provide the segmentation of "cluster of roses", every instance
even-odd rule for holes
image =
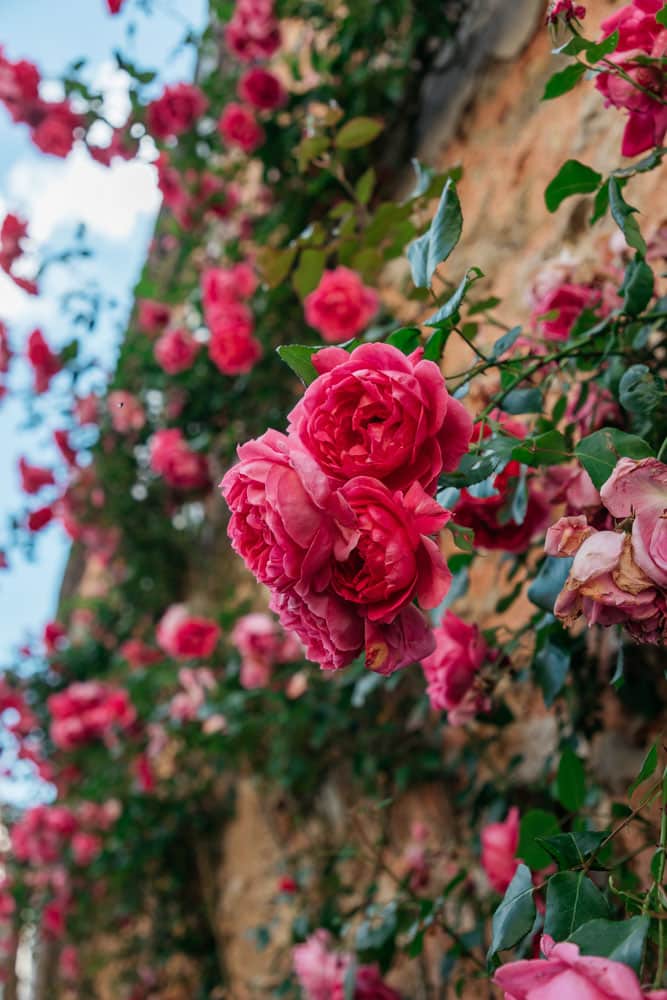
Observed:
[[[0,268],[13,280],[16,285],[31,295],[37,294],[38,288],[36,282],[15,273],[14,266],[24,254],[23,241],[28,237],[28,223],[17,215],[9,212],[5,217],[0,228]]]
[[[609,530],[596,530],[583,514],[562,517],[547,531],[546,550],[550,556],[574,557],[567,581],[555,604],[555,614],[568,626],[583,616],[590,625],[623,625],[636,640],[647,643],[664,644],[667,640],[667,465],[653,458],[638,460],[622,457],[600,491],[601,501],[616,524]]]
[[[162,150],[153,164],[157,172],[158,187],[163,197],[164,204],[168,206],[182,229],[190,230],[209,213],[219,219],[228,219],[239,205],[239,192],[234,184],[227,184],[217,175],[209,171],[200,171],[188,170],[181,172],[172,166],[168,153]],[[239,229],[244,224],[239,222]]]
[[[246,303],[256,289],[257,279],[249,264],[242,262],[226,268],[222,267],[204,269],[201,280],[202,303],[205,320],[210,332],[209,356],[223,374],[234,375],[249,372],[261,355],[261,345],[253,336],[253,315]]]
[[[346,666],[365,648],[367,667],[385,674],[431,654],[435,645],[431,627],[413,601],[425,609],[437,607],[448,588],[451,576],[434,537],[452,516],[433,499],[440,473],[454,469],[470,444],[473,422],[462,405],[448,395],[439,367],[423,358],[421,348],[408,357],[389,344],[363,344],[350,353],[334,346],[315,353],[312,360],[319,374],[290,414],[287,435],[272,430],[238,448],[239,462],[225,476],[220,487],[232,513],[228,528],[232,545],[258,579],[271,590],[271,606],[287,629],[294,631],[304,645],[308,658],[329,670]]]
[[[71,150],[77,133],[84,125],[82,117],[74,112],[68,100],[46,101],[39,96],[40,74],[38,68],[31,62],[24,60],[13,62],[7,58],[0,48],[0,98],[15,123],[23,123],[29,126],[32,141],[42,152],[64,158]]]
[[[400,1000],[400,995],[383,981],[378,965],[360,965],[354,969],[354,988],[352,992],[348,991],[347,979],[352,965],[352,956],[348,953],[334,951],[332,938],[328,931],[319,928],[304,943],[296,946],[292,951],[294,969],[306,1000],[343,1000],[347,996],[353,996],[354,1000]]]
[[[119,732],[126,732],[132,728],[136,720],[136,711],[125,689],[110,684],[91,680],[72,684],[62,691],[48,697],[48,706],[51,716],[50,735],[54,744],[62,750],[71,750],[100,739],[109,745],[114,743]]]
[[[120,804],[114,799],[102,804],[84,802],[75,810],[62,805],[38,805],[27,809],[12,827],[11,834],[12,850],[17,860],[37,866],[61,864],[65,854],[69,849],[76,864],[82,866],[88,866],[100,852],[103,846],[102,834],[110,828],[119,816]]]
[[[617,31],[619,38],[615,51],[606,59],[595,79],[595,86],[604,97],[606,105],[623,109],[629,114],[622,141],[622,154],[631,157],[661,145],[667,131],[667,70],[664,59],[667,48],[667,29],[656,17],[663,8],[663,0],[632,0],[632,2],[613,14],[602,23],[602,39],[607,38]]]

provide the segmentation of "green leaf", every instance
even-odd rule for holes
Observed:
[[[491,310],[500,304],[502,300],[499,298],[493,296],[483,300],[482,300],[470,306],[467,315],[471,317]]]
[[[652,412],[661,402],[665,395],[665,388],[663,380],[658,376],[653,374],[646,365],[638,364],[630,367],[622,376],[619,386],[619,400],[624,409],[630,412],[646,416]]]
[[[376,172],[371,166],[362,176],[357,183],[355,187],[355,194],[360,204],[365,205],[369,202],[375,186],[376,178]]]
[[[320,348],[302,345],[285,345],[277,347],[277,352],[283,362],[289,366],[306,386],[310,385],[319,375],[312,362],[312,355]]]
[[[556,795],[563,807],[570,812],[578,812],[584,804],[586,793],[586,780],[583,764],[576,754],[570,748],[566,748],[561,756],[556,779]]]
[[[653,295],[655,281],[653,271],[642,257],[638,256],[629,263],[626,269],[622,290],[624,297],[624,311],[631,316],[638,316],[648,305]]]
[[[549,708],[564,686],[571,660],[571,651],[549,641],[537,653],[534,663],[534,668],[536,680],[542,691],[545,704]]]
[[[571,936],[568,940],[578,945],[582,955],[595,955],[608,958],[613,961],[620,962],[630,967],[639,974],[650,921],[648,917],[637,916],[623,921],[612,921],[604,919],[594,919],[582,924]]]
[[[559,872],[550,879],[547,888],[544,932],[558,941],[562,941],[569,937],[583,924],[591,920],[599,918],[609,919],[611,915],[609,905],[602,894],[584,872]]]
[[[438,265],[447,259],[459,241],[462,232],[463,220],[460,202],[453,182],[449,179],[443,189],[438,208],[429,228],[424,234],[410,244],[407,250],[407,255],[411,266],[413,281],[416,287],[429,287],[434,272]]]
[[[501,405],[501,409],[510,414],[515,415],[529,413],[541,413],[544,407],[544,402],[542,392],[539,388],[531,388],[529,389],[517,389],[507,394]]]
[[[445,322],[453,317],[457,313],[469,287],[483,276],[483,272],[478,267],[472,267],[468,271],[460,283],[454,294],[444,304],[441,308],[426,321],[424,325],[433,327]]]
[[[276,288],[288,275],[296,255],[297,247],[291,247],[281,250],[275,250],[269,247],[263,247],[258,251],[257,258],[262,277],[270,288]]]
[[[546,611],[552,612],[557,597],[564,585],[569,573],[573,560],[569,558],[564,558],[548,556],[543,562],[537,575],[528,590],[528,596],[532,603]]]
[[[605,838],[605,834],[596,832],[567,832],[539,839],[541,844],[552,858],[558,863],[560,869],[569,869],[584,865],[592,855],[593,856]]]
[[[384,128],[383,122],[374,118],[361,116],[350,120],[339,130],[335,138],[335,145],[341,149],[355,149],[369,144],[374,141]]]
[[[647,247],[644,239],[641,234],[638,224],[634,216],[638,210],[627,203],[623,197],[619,181],[613,174],[608,180],[609,194],[609,200],[612,216],[619,227],[624,234],[627,244],[643,256],[647,255]]]
[[[512,458],[532,467],[547,466],[564,463],[571,459],[571,453],[568,448],[566,441],[562,433],[556,430],[550,430],[531,438],[526,438],[512,451]]]
[[[649,444],[639,437],[625,433],[615,428],[604,428],[582,439],[575,447],[575,455],[586,470],[597,489],[601,488],[609,477],[621,457],[628,457],[638,459],[652,457],[653,452]]]
[[[454,543],[461,551],[470,553],[473,552],[474,530],[469,527],[457,524],[451,520],[447,526],[452,534]]]
[[[666,27],[667,27],[667,3],[661,10],[656,13],[655,17],[657,22]]]
[[[317,287],[323,273],[327,255],[325,251],[307,248],[301,252],[298,265],[292,279],[293,286],[302,299]]]
[[[407,327],[394,331],[387,339],[387,344],[394,346],[403,353],[407,355],[411,354],[420,344],[420,329],[413,327]]]
[[[640,770],[637,776],[628,788],[628,797],[631,797],[636,789],[646,780],[653,775],[657,767],[658,759],[658,751],[657,744],[654,743],[646,754]]]
[[[558,97],[574,88],[586,71],[586,65],[579,63],[573,63],[561,71],[554,74],[548,81],[546,85],[542,100],[550,100]]]
[[[427,340],[424,349],[424,359],[439,363],[448,339],[450,331],[443,329],[436,329]]]
[[[511,947],[528,934],[532,928],[535,916],[535,905],[533,899],[533,888],[530,870],[526,865],[520,863],[502,901],[494,914],[492,926],[492,942],[487,956],[490,961],[500,951]]]
[[[600,42],[589,45],[586,50],[586,54],[587,58],[590,63],[596,63],[605,57],[615,52],[619,42],[620,36],[618,31],[615,31]]]
[[[555,212],[563,200],[573,195],[591,193],[597,189],[602,179],[602,175],[577,160],[571,159],[566,162],[546,188],[545,195],[546,206],[549,212]]]
[[[503,354],[511,348],[521,334],[522,330],[522,326],[515,326],[504,334],[494,343],[490,357],[494,359],[500,358]]]
[[[547,837],[559,832],[558,820],[553,813],[540,809],[533,809],[525,813],[521,818],[519,843],[516,855],[534,870],[546,867],[552,860],[539,843],[538,838]]]

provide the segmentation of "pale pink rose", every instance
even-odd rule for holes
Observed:
[[[267,614],[260,612],[255,612],[243,616],[237,621],[231,633],[230,638],[242,655],[265,659],[272,662],[276,660],[282,642],[281,631],[277,621]]]
[[[74,412],[77,420],[80,425],[92,424],[97,423],[100,400],[98,396],[94,393],[90,393],[84,397],[76,397],[74,404]]]
[[[144,426],[146,418],[144,410],[138,399],[128,391],[117,390],[110,393],[107,400],[107,407],[114,430],[122,434],[139,430]]]
[[[565,942],[556,944],[549,935],[543,935],[540,948],[546,960],[538,959],[523,960],[506,964],[496,971],[493,981],[504,990],[506,999],[513,1000],[661,1000],[667,996],[667,991],[643,993],[636,974],[631,968],[619,962],[603,957],[581,955],[577,945]]]
[[[291,676],[286,686],[285,691],[286,696],[292,700],[296,700],[304,694],[308,687],[308,674],[302,669]]]
[[[583,437],[605,426],[617,424],[621,421],[621,410],[608,389],[600,386],[595,381],[588,381],[585,386],[577,385],[569,392],[567,407],[565,411],[565,419],[574,426],[579,437]],[[581,402],[585,390],[585,399]]]
[[[252,690],[267,687],[270,682],[272,673],[272,666],[271,662],[260,658],[255,658],[251,656],[246,656],[242,661],[240,671],[239,680],[242,687],[247,690]]]
[[[548,555],[566,557],[573,556],[578,550],[585,539],[594,533],[594,529],[589,525],[586,516],[582,515],[562,517],[547,530],[545,541],[545,550]]]
[[[340,348],[327,348],[313,355],[313,362],[319,374],[289,415],[289,432],[296,434],[332,481],[342,483],[358,475],[374,476],[391,488],[407,489],[417,480],[428,493],[434,492],[440,473],[454,470],[468,449],[472,433],[472,420],[461,403],[449,396],[440,369],[432,362],[423,360],[423,349],[418,349],[408,357],[390,344],[364,344],[349,353]]]
[[[519,862],[516,857],[519,841],[520,820],[518,808],[512,806],[505,821],[489,824],[482,829],[481,836],[482,850],[481,861],[489,881],[494,890],[500,894],[504,894],[516,872]]]
[[[379,309],[379,297],[373,289],[365,286],[356,272],[344,266],[340,266],[334,269],[324,272],[316,289],[307,295],[304,301],[305,316],[308,324],[320,332],[324,340],[333,343],[352,338],[366,328]]]
[[[265,134],[261,125],[257,122],[254,112],[247,106],[231,101],[224,109],[218,124],[218,129],[224,141],[230,145],[235,146],[243,150],[246,154],[250,154],[264,142]]]
[[[611,476],[602,487],[601,494],[605,506],[616,519],[634,518],[632,529],[632,548],[635,561],[653,582],[660,587],[667,588],[667,465],[651,457],[639,461],[623,457],[617,464]]]
[[[191,368],[200,346],[189,331],[184,328],[176,328],[166,331],[156,342],[154,348],[154,356],[161,368],[168,374],[177,374]]]
[[[448,721],[456,726],[469,721],[479,712],[490,711],[490,700],[486,694],[475,686],[477,676],[482,666],[494,658],[494,653],[490,650],[476,625],[468,625],[448,610],[445,614],[439,627],[434,629],[435,651],[421,663],[427,682],[427,692],[432,708],[448,712]]]

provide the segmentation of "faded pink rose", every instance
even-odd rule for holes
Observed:
[[[114,430],[123,434],[140,430],[144,425],[146,419],[144,409],[140,402],[132,393],[122,390],[117,390],[110,393],[107,399],[107,407]]]
[[[595,79],[595,86],[604,97],[606,105],[624,109],[628,112],[628,121],[623,135],[622,155],[632,157],[661,144],[667,131],[667,106],[659,100],[664,99],[666,91],[664,65],[646,65],[638,61],[639,56],[648,56],[660,61],[667,52],[667,29],[657,21],[656,15],[662,7],[661,0],[634,0],[601,23],[602,38],[606,38],[618,30],[619,40],[616,50],[607,58],[607,62],[612,62],[643,89],[639,89],[632,83],[603,64]]]
[[[165,86],[162,95],[147,106],[147,118],[148,130],[154,138],[161,139],[178,136],[191,129],[195,122],[207,109],[208,101],[200,89],[192,84],[183,82]]]
[[[621,531],[591,531],[587,535],[580,525],[575,526],[573,534],[567,537],[573,519],[567,518],[565,526],[559,521],[550,530],[548,539],[549,553],[562,556],[568,551],[572,552],[578,538],[583,539],[574,556],[574,560],[566,583],[555,603],[554,614],[569,626],[583,615],[589,625],[623,625],[638,642],[663,643],[667,633],[666,606],[665,597],[635,561],[630,536]]]
[[[191,615],[185,605],[177,604],[170,607],[165,613],[159,623],[156,632],[156,638],[159,646],[170,655],[178,659],[208,658],[213,654],[220,638],[221,632],[217,623],[205,618]]]
[[[238,147],[249,155],[264,142],[265,136],[264,130],[257,121],[252,110],[244,105],[231,101],[225,108],[219,120],[218,128],[223,140],[230,145]]]
[[[412,603],[402,608],[391,623],[382,623],[366,619],[364,625],[365,666],[370,670],[387,676],[397,670],[419,661],[428,656],[433,650],[435,643],[433,631],[423,614]]]
[[[481,835],[482,851],[481,860],[488,879],[494,890],[500,894],[504,894],[513,878],[519,863],[516,854],[519,842],[520,820],[518,808],[512,807],[509,811],[505,821],[489,824],[482,829]]]
[[[620,408],[609,391],[592,380],[582,385],[578,385],[573,388],[568,397],[567,407],[565,411],[565,419],[572,424],[580,437],[587,435],[602,427],[620,423],[622,416]]]
[[[566,557],[573,556],[587,537],[594,533],[594,529],[589,525],[585,515],[562,517],[547,530],[545,541],[545,550],[548,555],[559,557]]]
[[[540,948],[546,959],[528,959],[506,964],[496,971],[493,982],[505,990],[505,1000],[667,1000],[667,991],[662,990],[644,993],[635,972],[628,966],[605,957],[581,955],[577,945],[568,942],[556,943],[547,935],[542,936]]]
[[[274,73],[261,67],[256,66],[247,70],[239,80],[238,93],[240,99],[258,110],[265,111],[271,111],[284,105],[287,99],[287,94],[280,80]]]
[[[379,300],[377,293],[373,289],[366,287],[356,272],[344,266],[340,266],[334,269],[324,272],[316,289],[306,296],[304,301],[305,317],[308,324],[317,330],[326,341],[333,343],[352,338],[366,328],[378,310]]]
[[[156,342],[154,348],[154,355],[157,362],[167,374],[174,375],[191,368],[200,346],[189,331],[184,328],[176,328],[166,331]]]
[[[163,476],[170,486],[180,490],[191,490],[207,488],[210,484],[207,456],[190,449],[179,428],[157,430],[150,442],[150,465],[155,472]]]
[[[620,519],[634,517],[632,529],[632,548],[635,561],[653,583],[662,588],[667,587],[667,465],[651,457],[638,461],[623,457],[617,464],[611,476],[602,487],[601,494],[605,506],[614,517]]]
[[[494,657],[476,625],[468,625],[448,610],[445,614],[439,627],[434,629],[436,647],[433,653],[421,663],[427,682],[427,692],[432,709],[448,711],[448,721],[456,726],[469,721],[480,711],[489,711],[491,701],[484,692],[476,688],[476,678],[482,666]]]
[[[377,477],[391,488],[406,489],[417,480],[429,494],[434,492],[440,473],[454,470],[468,449],[472,432],[472,420],[461,403],[449,396],[441,372],[433,362],[423,360],[423,349],[418,349],[407,357],[394,346],[382,344],[363,344],[350,353],[340,348],[327,348],[311,356],[320,375],[308,388],[289,416],[289,432],[296,434],[330,479],[342,483],[358,475]]]

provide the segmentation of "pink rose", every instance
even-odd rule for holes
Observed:
[[[638,56],[649,56],[660,60],[667,52],[667,30],[655,19],[660,7],[659,0],[635,0],[602,22],[602,38],[607,38],[615,31],[619,31],[619,41],[616,50],[607,60],[615,64],[644,89],[640,89],[602,64],[602,71],[596,75],[595,85],[605,99],[605,104],[625,109],[629,115],[622,142],[622,155],[630,157],[662,144],[667,128],[667,107],[654,98],[665,98],[665,69],[659,65],[644,65],[636,60]]]
[[[296,434],[331,479],[341,483],[359,475],[374,476],[393,489],[406,489],[417,480],[429,494],[434,492],[440,472],[454,470],[468,449],[472,432],[472,420],[461,403],[449,396],[441,372],[433,362],[422,360],[423,352],[420,348],[407,357],[391,345],[365,343],[349,353],[340,348],[327,348],[313,354],[313,362],[320,375],[308,388],[289,416],[289,432]]]
[[[433,652],[435,641],[432,629],[422,613],[412,603],[402,608],[391,623],[381,623],[366,619],[364,624],[365,666],[370,670],[385,675],[389,675],[397,670],[419,661]]]
[[[303,644],[307,660],[319,664],[323,670],[338,670],[350,664],[364,648],[364,624],[358,612],[330,592],[308,593],[304,600],[293,587],[284,591],[272,593],[270,607],[279,617],[284,627],[293,631]],[[387,660],[386,643],[380,648],[378,662],[383,663]],[[369,663],[369,669],[375,668]],[[375,644],[372,649],[378,648]]]
[[[559,557],[566,557],[573,556],[587,537],[594,533],[594,529],[589,525],[585,515],[577,515],[575,516],[561,517],[556,523],[548,528],[545,540],[545,550],[548,555]]]
[[[270,430],[259,438],[238,447],[239,462],[226,473],[220,485],[224,497],[232,513],[228,528],[232,546],[259,580],[276,591],[296,587],[300,593],[323,590],[331,580],[331,555],[344,560],[356,543],[358,537],[353,513],[340,495],[331,490],[327,479],[313,460],[298,444],[276,431]]]
[[[600,300],[600,293],[588,286],[565,282],[550,289],[535,302],[531,317],[533,328],[540,332],[547,341],[566,341],[577,319],[586,308],[591,308]],[[553,312],[558,313],[554,318],[541,320],[540,317]]]
[[[190,615],[185,605],[179,604],[170,607],[165,613],[159,623],[156,632],[157,643],[171,656],[179,659],[208,658],[213,654],[220,638],[221,632],[219,626],[209,619]]]
[[[52,352],[41,331],[37,328],[29,335],[26,356],[33,369],[34,375],[34,390],[36,394],[40,394],[47,390],[54,375],[61,371],[62,365],[58,355]]]
[[[346,267],[340,266],[333,270],[325,271],[316,289],[306,296],[304,303],[306,321],[322,335],[323,339],[331,343],[350,339],[367,327],[379,308],[379,298],[374,290],[365,286],[356,272]]]
[[[264,142],[265,134],[263,129],[256,119],[252,111],[247,107],[235,102],[230,102],[225,108],[219,120],[218,129],[224,141],[230,145],[238,147],[248,154],[252,153],[256,149]]]
[[[77,865],[83,866],[87,866],[98,856],[102,849],[102,840],[98,835],[82,831],[78,831],[73,834],[71,841],[71,848],[73,857]]]
[[[643,992],[635,972],[629,967],[619,962],[603,957],[581,955],[577,945],[565,942],[556,944],[549,935],[542,935],[541,948],[546,960],[531,959],[508,963],[496,971],[493,981],[505,991],[506,1000],[604,1000],[662,1000],[667,997],[667,990]]]
[[[200,89],[192,84],[182,82],[164,87],[162,95],[147,106],[148,131],[154,138],[161,139],[179,136],[192,128],[195,122],[207,109],[208,101]]]
[[[257,279],[251,266],[246,262],[240,262],[228,267],[220,267],[208,268],[203,271],[201,279],[202,300],[205,313],[214,315],[228,307],[230,303],[251,298],[257,286]]]
[[[589,624],[607,626],[623,624],[634,638],[641,642],[663,643],[667,628],[665,596],[657,591],[652,581],[635,561],[631,538],[623,532],[590,530],[588,534],[578,525],[568,541],[567,534],[571,525],[557,522],[548,538],[549,552],[558,555],[572,552],[578,539],[583,539],[578,548],[566,583],[555,604],[554,613],[569,627],[583,614]]]
[[[144,410],[140,402],[132,393],[122,390],[117,390],[110,393],[107,399],[107,407],[114,430],[122,434],[140,430],[144,426],[146,418]]]
[[[351,956],[346,953],[334,952],[331,935],[325,930],[319,929],[303,944],[295,946],[292,952],[294,969],[306,1000],[345,1000],[345,979],[351,963]],[[374,965],[361,965],[356,969],[354,987],[354,1000],[400,1000],[399,994],[384,983],[378,967]]]
[[[358,476],[344,484],[340,492],[356,516],[356,538],[345,558],[333,562],[331,582],[333,590],[349,603],[359,605],[365,618],[373,622],[392,623],[400,610],[415,598],[424,609],[436,607],[447,592],[452,578],[447,565],[436,544],[429,536],[439,531],[452,516],[425,493],[417,482],[405,493],[393,493],[377,480],[366,476]]]
[[[140,328],[147,334],[152,335],[160,332],[167,326],[170,321],[171,315],[171,307],[163,303],[148,299],[141,299],[138,303],[138,316],[137,321]]]
[[[95,681],[75,682],[59,693],[51,695],[47,701],[52,718],[50,734],[55,745],[64,750],[70,750],[94,740],[102,740],[107,743],[113,742],[115,730],[129,730],[136,718],[136,712],[125,689]]]
[[[238,83],[238,94],[240,99],[258,110],[271,111],[282,106],[287,101],[287,94],[279,78],[273,73],[261,67],[253,67],[245,72]]]
[[[274,15],[274,0],[237,0],[234,14],[225,31],[225,40],[230,52],[243,62],[250,62],[270,58],[281,45],[280,24]]]
[[[167,331],[155,342],[154,355],[156,360],[166,373],[173,375],[189,369],[192,365],[200,346],[189,331],[183,328],[176,328]]]
[[[255,612],[243,616],[237,620],[229,638],[243,656],[252,656],[273,662],[277,659],[282,643],[281,631],[276,620],[267,614]]]
[[[225,305],[209,309],[207,317],[210,333],[210,339],[208,349],[210,358],[222,373],[230,376],[245,373],[252,369],[261,356],[261,345],[252,337],[253,317],[248,307],[239,302],[229,302]]]
[[[468,721],[481,711],[490,711],[490,701],[484,692],[475,688],[476,677],[484,663],[494,658],[476,625],[468,625],[448,610],[445,614],[439,627],[434,630],[436,647],[434,652],[421,663],[428,684],[427,691],[432,709],[448,711],[448,721],[456,726]]]
[[[605,506],[616,519],[634,518],[632,529],[632,548],[635,561],[653,583],[662,588],[667,587],[667,465],[651,457],[638,461],[623,457],[617,464],[611,476],[602,487],[601,494]]]
[[[519,863],[516,854],[518,848],[520,821],[518,808],[512,807],[509,811],[505,821],[490,824],[483,828],[481,835],[482,850],[481,861],[489,881],[494,890],[500,894],[504,894],[514,876]]]
[[[208,462],[205,456],[190,449],[180,430],[175,428],[159,430],[153,435],[150,445],[150,465],[155,472],[164,477],[171,487],[181,490],[194,490],[207,488],[210,484]]]

